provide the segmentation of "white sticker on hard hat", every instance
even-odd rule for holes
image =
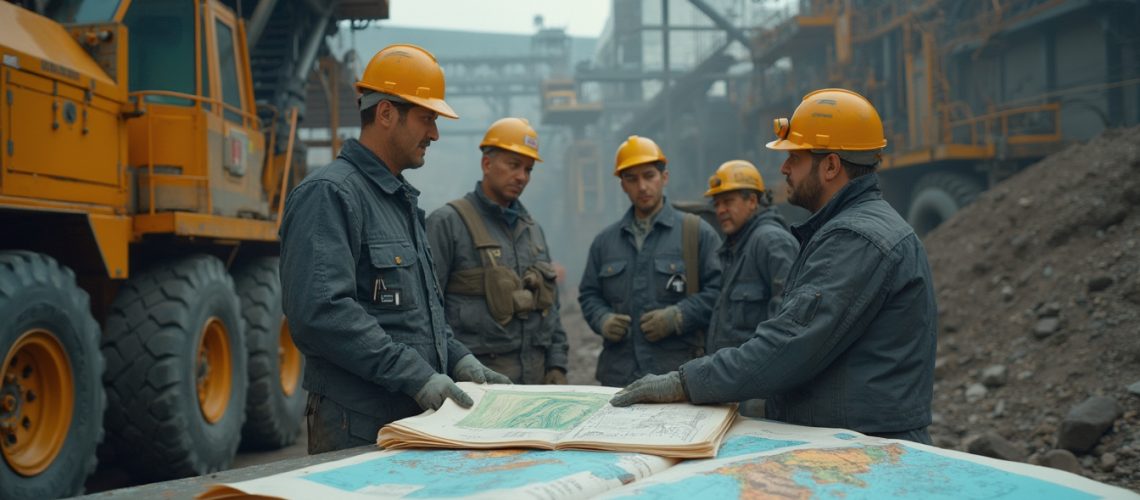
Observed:
[[[532,148],[536,150],[538,149],[538,141],[536,137],[527,135],[524,138],[524,144],[528,147]]]

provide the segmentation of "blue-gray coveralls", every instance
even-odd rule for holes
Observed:
[[[680,369],[683,386],[693,403],[727,402],[764,397],[768,418],[802,425],[846,428],[870,434],[930,442],[926,427],[930,424],[936,342],[937,307],[925,248],[910,226],[883,200],[875,173],[852,179],[816,214],[792,230],[802,247],[787,279],[784,301],[776,315],[758,326],[754,336],[739,348],[723,349],[707,357],[687,362]]]
[[[309,391],[309,452],[314,453],[374,442],[381,425],[423,412],[412,397],[434,373],[450,373],[459,359],[469,353],[448,328],[424,227],[424,212],[417,207],[418,191],[401,177],[394,176],[382,161],[355,139],[349,139],[333,163],[314,171],[289,194],[280,233],[283,305],[294,342],[306,358],[303,386]]]
[[[738,232],[727,237],[718,252],[722,269],[722,290],[713,309],[706,342],[706,353],[713,353],[722,348],[739,346],[751,337],[760,323],[768,319],[779,308],[787,275],[800,248],[783,218],[773,209],[764,209],[750,217]]]
[[[446,318],[456,337],[476,355],[484,365],[511,378],[514,383],[543,384],[545,372],[556,367],[566,372],[568,352],[567,336],[560,319],[558,301],[547,311],[531,311],[523,317],[515,316],[505,325],[499,324],[491,315],[484,297],[449,292],[446,286],[453,272],[483,267],[483,260],[458,212],[451,205],[445,205],[428,215],[427,226],[437,275],[445,292]],[[504,208],[492,202],[482,191],[482,182],[477,182],[475,190],[464,195],[481,216],[488,233],[500,245],[500,255],[496,258],[497,264],[511,268],[520,278],[526,269],[540,262],[551,264],[550,250],[542,230],[521,203],[515,202],[513,209],[514,224],[508,228]]]
[[[702,332],[707,328],[712,307],[720,290],[721,270],[714,250],[721,244],[718,234],[708,223],[701,220],[698,241],[700,291],[686,296],[683,285],[686,272],[682,251],[682,214],[669,205],[667,199],[656,217],[640,251],[635,246],[633,230],[634,214],[632,206],[620,220],[604,229],[593,241],[580,285],[579,300],[586,321],[595,332],[600,334],[604,316],[609,313],[626,314],[631,318],[628,334],[619,342],[604,341],[595,377],[605,386],[622,387],[647,374],[663,374],[677,369],[682,363],[703,354],[704,341]],[[682,312],[682,333],[650,343],[639,329],[639,318],[643,313],[675,304]]]

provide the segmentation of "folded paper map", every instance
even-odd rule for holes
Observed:
[[[608,403],[618,388],[591,386],[547,386],[483,385],[460,383],[460,387],[471,396],[475,403],[471,409],[464,409],[448,400],[440,410],[397,421],[382,428],[378,436],[378,444],[387,449],[423,448],[482,449],[503,448],[576,449],[643,453],[673,458],[713,458],[736,413],[733,405],[654,404],[615,408]]]

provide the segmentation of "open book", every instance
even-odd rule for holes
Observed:
[[[733,405],[701,406],[686,404],[635,405],[624,408],[615,408],[607,403],[618,388],[591,386],[550,386],[482,385],[458,383],[474,400],[473,408],[463,409],[450,400],[437,411],[403,419],[383,427],[378,434],[378,444],[385,449],[422,448],[483,449],[500,448],[577,449],[643,453],[673,458],[713,458],[736,413]]]

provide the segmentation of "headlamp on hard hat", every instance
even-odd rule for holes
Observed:
[[[777,118],[773,120],[773,129],[776,136],[780,139],[787,139],[790,129],[790,123],[788,118]]]

